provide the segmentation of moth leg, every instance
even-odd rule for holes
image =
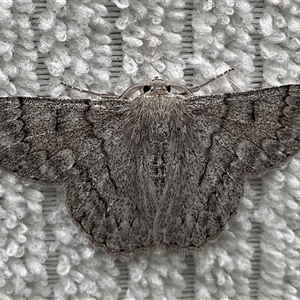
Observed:
[[[87,90],[80,89],[76,87],[69,85],[63,82],[61,82],[61,84],[68,88],[79,91],[85,93],[98,96],[108,98],[119,98],[119,96],[114,94],[108,93],[110,94],[102,94],[94,92]]]
[[[169,86],[172,86],[170,87],[177,89],[177,90],[181,90],[185,91],[179,94],[180,95],[185,95],[183,96],[187,95],[194,96],[192,90],[183,85],[178,84],[176,85],[173,84]]]
[[[208,84],[216,80],[221,77],[226,75],[229,72],[235,70],[235,68],[231,68],[224,72],[211,79],[199,86],[194,87],[188,90],[192,93],[194,93],[198,91],[203,87]],[[189,94],[186,92],[182,93],[180,95],[186,96]]]
[[[145,85],[146,84],[134,84],[136,85],[131,86],[122,93],[119,97],[120,100],[124,100],[123,99],[131,97],[136,91],[141,90],[142,90]]]

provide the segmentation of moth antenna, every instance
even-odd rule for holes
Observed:
[[[98,96],[107,98],[110,97],[115,98],[118,97],[116,98],[120,97],[116,95],[109,93],[111,94],[102,94],[86,90],[80,89],[76,87],[69,85],[63,82],[61,82],[62,85],[68,88],[81,92],[89,94]]]

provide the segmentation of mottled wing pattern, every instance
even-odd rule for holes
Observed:
[[[66,189],[66,205],[74,221],[95,244],[102,246],[111,253],[128,253],[139,248],[149,247],[153,241],[151,230],[154,218],[151,214],[151,208],[148,206],[146,214],[137,193],[133,199],[133,186],[128,185],[128,179],[123,175],[134,171],[132,164],[134,160],[122,140],[122,126],[128,103],[114,99],[100,101],[80,100],[65,100],[38,98],[0,98],[0,165],[3,170],[8,171],[24,179],[52,185],[63,184]]]
[[[82,195],[82,204],[72,200],[77,196],[76,192],[67,198],[70,202],[71,214],[77,220],[81,220],[80,224],[88,234],[93,243],[104,247],[110,254],[129,254],[137,250],[149,248],[153,245],[153,224],[156,210],[149,192],[139,182],[140,166],[131,142],[131,136],[126,135],[128,125],[128,119],[132,111],[131,102],[121,101],[116,103],[112,102],[104,108],[100,105],[94,105],[87,115],[93,130],[93,134],[97,141],[96,147],[101,148],[101,157],[98,150],[91,152],[85,163],[89,165],[88,180],[94,188],[94,193],[87,199]],[[80,183],[80,181],[71,183],[70,194]]]
[[[87,122],[83,117],[86,110],[90,108],[86,102],[58,101],[49,99],[35,98],[0,98],[0,161],[1,167],[8,171],[16,174],[20,177],[48,184],[56,184],[67,180],[80,171],[73,168],[80,156],[88,155],[88,153],[83,152],[85,141],[90,135],[90,129]]]
[[[235,214],[243,194],[245,175],[259,175],[271,169],[277,168],[285,164],[290,157],[298,152],[300,148],[300,85],[291,85],[241,93],[196,97],[189,100],[187,105],[191,111],[191,125],[193,134],[190,142],[186,148],[184,157],[181,161],[179,175],[182,181],[178,195],[172,193],[176,188],[177,183],[170,187],[169,192],[161,207],[162,213],[159,220],[159,237],[163,245],[185,249],[202,248],[207,241],[217,236],[224,228],[229,218]]]

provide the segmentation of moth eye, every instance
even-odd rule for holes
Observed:
[[[171,86],[169,85],[167,86],[166,87],[167,91],[170,92],[171,92]]]
[[[151,90],[149,89],[152,87],[148,86],[144,86],[143,89],[144,94],[145,93]]]

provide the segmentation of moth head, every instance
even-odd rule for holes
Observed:
[[[146,93],[151,92],[149,93],[163,94],[170,93],[171,91],[171,87],[168,83],[163,80],[156,77],[156,78],[153,79],[150,84],[143,86],[143,92]]]

